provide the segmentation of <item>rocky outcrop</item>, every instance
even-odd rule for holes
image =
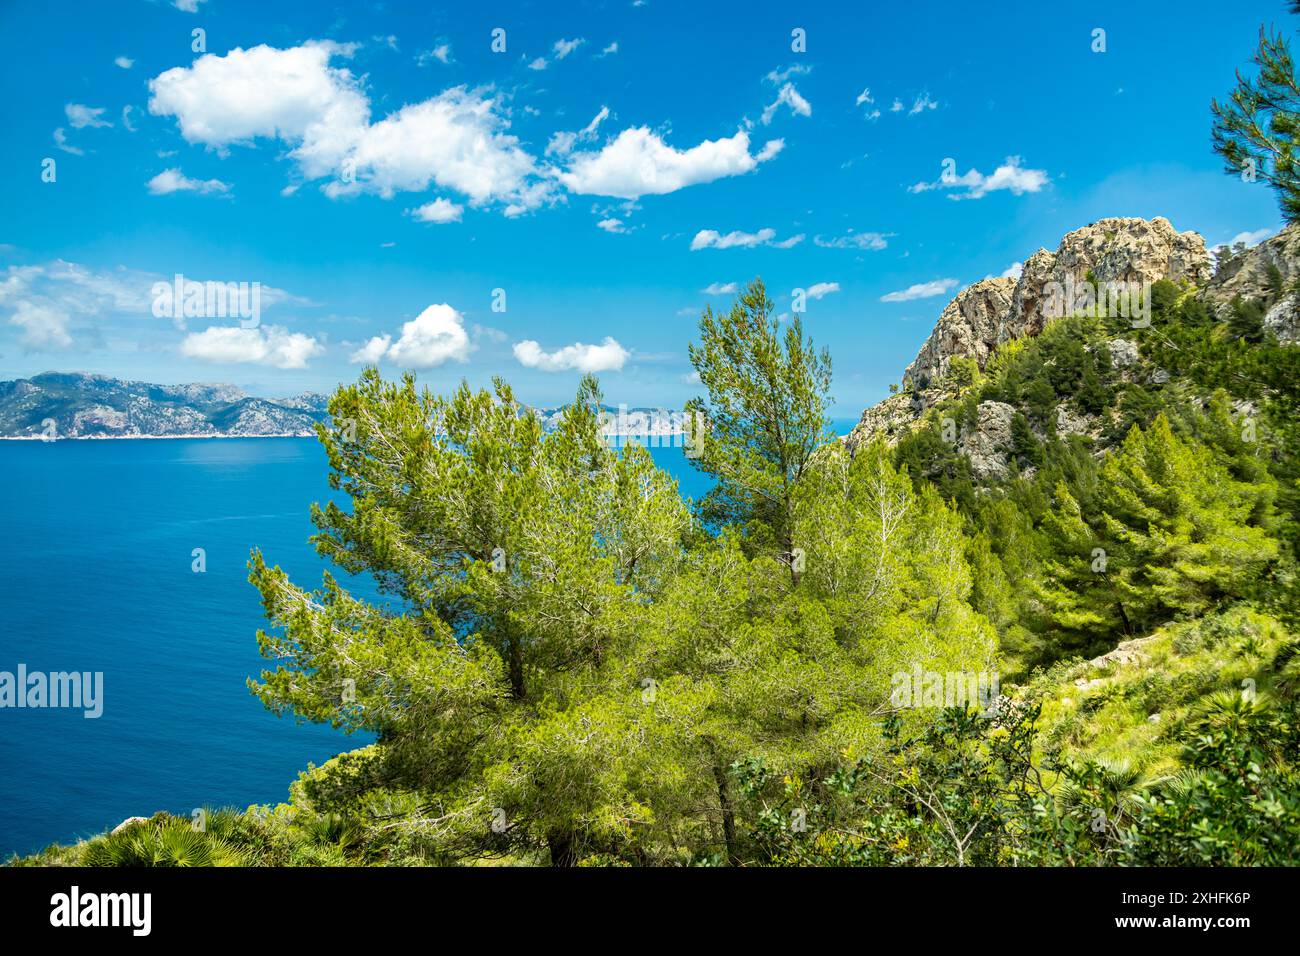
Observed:
[[[851,449],[878,434],[894,442],[948,391],[946,383],[954,357],[971,357],[982,371],[999,346],[1012,339],[1037,334],[1053,320],[1059,300],[1052,291],[1086,282],[1143,284],[1164,278],[1201,286],[1210,280],[1211,260],[1202,237],[1194,232],[1178,232],[1166,218],[1148,220],[1137,218],[1107,218],[1067,234],[1054,253],[1042,248],[1026,259],[1019,279],[987,278],[961,291],[942,312],[928,339],[905,373],[903,391],[868,409],[846,440]],[[1136,344],[1118,339],[1112,342],[1112,359],[1122,366],[1136,361]],[[1279,325],[1289,321],[1285,316],[1278,316]]]
[[[1222,320],[1227,318],[1234,299],[1273,301],[1264,318],[1265,329],[1284,343],[1300,343],[1300,297],[1289,291],[1300,279],[1300,226],[1292,226],[1226,262],[1202,293],[1202,299],[1213,314]]]
[[[1166,279],[1198,285],[1208,282],[1211,272],[1211,260],[1202,237],[1193,231],[1178,233],[1167,219],[1160,217],[1150,220],[1134,218],[1107,218],[1065,235],[1055,254],[1041,248],[1025,262],[999,342],[1040,332],[1053,317],[1045,307],[1053,285],[1118,282],[1138,284]]]
[[[988,357],[999,343],[1003,322],[1011,306],[1016,280],[1009,278],[988,278],[972,285],[958,294],[943,311],[931,334],[904,375],[905,389],[922,394],[947,374],[951,359],[958,356],[974,358],[981,370],[985,367]]]
[[[1009,470],[1009,454],[1012,436],[1012,421],[1016,413],[1015,408],[1008,404],[995,401],[984,401],[977,406],[977,426],[962,433],[958,441],[958,448],[970,461],[972,474],[978,479],[1007,477]]]

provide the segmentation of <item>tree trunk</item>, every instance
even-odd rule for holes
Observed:
[[[556,867],[572,867],[577,865],[577,858],[573,834],[567,831],[554,831],[548,834],[547,840],[550,852],[551,866]]]
[[[718,790],[726,852],[727,861],[729,865],[738,865],[739,860],[736,848],[734,813],[729,791],[728,781],[724,770],[721,766],[714,764],[714,775]]]

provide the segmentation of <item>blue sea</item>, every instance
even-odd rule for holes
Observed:
[[[302,586],[316,586],[326,565],[310,545],[309,504],[330,499],[326,457],[315,439],[0,441],[0,466],[6,479],[0,561],[0,672],[103,672],[103,713],[94,720],[73,709],[0,709],[0,858],[92,835],[133,816],[164,810],[187,815],[196,807],[279,803],[300,771],[369,740],[270,714],[245,686],[263,667],[254,636],[264,622],[258,593],[247,581],[246,561],[254,545]],[[681,448],[652,448],[657,463],[677,478],[683,495],[701,497],[711,482],[688,463]],[[348,585],[361,596],[376,596],[369,579],[356,579]],[[206,571],[192,570],[195,548],[205,551]],[[834,422],[841,434],[852,423]]]

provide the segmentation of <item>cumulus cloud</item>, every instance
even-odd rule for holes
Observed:
[[[307,367],[307,360],[324,352],[323,346],[310,336],[300,333],[292,333],[280,326],[260,326],[256,328],[235,327],[210,327],[204,331],[188,335],[181,344],[181,355],[212,362],[266,365],[282,369],[301,369]]]
[[[714,282],[701,291],[708,295],[728,295],[737,293],[739,288],[737,282],[721,283]]]
[[[577,194],[611,196],[624,199],[636,199],[644,195],[670,193],[685,187],[747,173],[780,150],[765,149],[756,157],[749,153],[750,140],[747,132],[739,131],[732,137],[705,141],[690,149],[680,150],[667,145],[659,135],[644,127],[626,129],[601,150],[573,153],[568,169],[560,173],[559,178],[565,187]]]
[[[619,45],[617,41],[614,41],[602,49],[602,51],[597,56],[601,58],[617,53],[619,49]]]
[[[844,235],[830,238],[819,236],[814,237],[814,244],[820,247],[845,249],[850,248],[877,251],[887,248],[887,240],[893,234],[885,234],[877,232],[854,232],[850,231]]]
[[[114,59],[114,64],[123,69],[130,69],[134,64],[134,60],[125,56],[119,56]]]
[[[401,367],[415,369],[433,368],[451,360],[467,362],[471,348],[469,338],[464,327],[462,315],[449,305],[445,303],[429,306],[416,318],[404,324],[395,342],[389,334],[373,337],[351,355],[350,360],[355,363],[375,364],[381,359],[386,359]]]
[[[812,112],[811,105],[797,90],[792,83],[786,83],[780,89],[776,99],[764,109],[760,121],[765,125],[769,125],[780,105],[787,105],[795,115],[809,117]]]
[[[230,185],[214,178],[202,181],[193,179],[185,175],[180,168],[170,168],[161,172],[148,181],[146,185],[152,195],[165,195],[177,192],[192,191],[202,194],[219,193],[228,193]]]
[[[514,356],[523,366],[549,372],[572,370],[584,372],[616,371],[621,369],[631,354],[614,339],[606,336],[601,345],[576,343],[548,353],[535,340],[524,340],[513,345]]]
[[[621,219],[611,217],[600,220],[597,224],[598,228],[611,233],[623,233],[627,231],[625,224]]]
[[[463,211],[463,207],[444,198],[438,198],[431,202],[410,210],[410,214],[419,221],[442,224],[461,221]]]
[[[835,293],[840,291],[840,285],[836,282],[825,282],[812,285],[806,291],[807,298],[815,300],[820,299],[829,294]]]
[[[500,201],[514,215],[537,207],[551,192],[534,161],[506,131],[508,124],[498,99],[458,86],[426,100],[406,106],[378,122],[370,122],[370,103],[350,70],[330,65],[333,58],[349,56],[352,48],[329,42],[312,41],[289,49],[275,49],[265,45],[201,57],[191,66],[171,69],[150,80],[150,113],[175,117],[185,140],[221,151],[260,139],[279,140],[292,146],[288,154],[307,180],[331,178],[324,191],[331,197],[370,191],[388,198],[398,191],[422,191],[433,185],[463,193],[474,206]]]
[[[889,293],[881,297],[880,302],[904,302],[943,295],[957,286],[960,282],[954,278],[945,278],[923,283],[915,284],[904,290]]]
[[[991,192],[1007,190],[1016,195],[1038,192],[1051,181],[1044,170],[1028,169],[1021,166],[1021,156],[1012,156],[987,176],[973,168],[961,176],[950,175],[933,182],[919,182],[909,188],[909,192],[917,193],[938,189],[960,189],[965,191],[949,194],[948,198],[956,200],[981,198]]]
[[[1000,277],[1005,278],[1019,279],[1023,272],[1023,261],[1015,261],[1000,274]]]

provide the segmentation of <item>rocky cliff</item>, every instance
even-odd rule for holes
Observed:
[[[1270,279],[1264,256],[1287,260],[1300,279],[1300,234],[1270,251],[1257,251],[1285,237],[1286,233],[1246,254],[1253,264],[1241,267],[1235,286],[1212,293],[1212,261],[1202,237],[1194,232],[1178,232],[1167,219],[1107,218],[1065,235],[1054,253],[1041,248],[1025,261],[1020,278],[991,278],[977,282],[958,293],[941,314],[933,330],[904,375],[902,390],[867,410],[846,440],[851,447],[878,434],[895,441],[918,421],[927,409],[950,393],[949,375],[954,358],[972,359],[982,371],[999,347],[1011,339],[1038,335],[1057,314],[1051,291],[1092,283],[1138,284],[1165,279],[1204,288],[1214,296],[1250,295]],[[1288,315],[1279,315],[1273,322],[1280,328],[1295,323],[1300,300],[1295,300]]]

